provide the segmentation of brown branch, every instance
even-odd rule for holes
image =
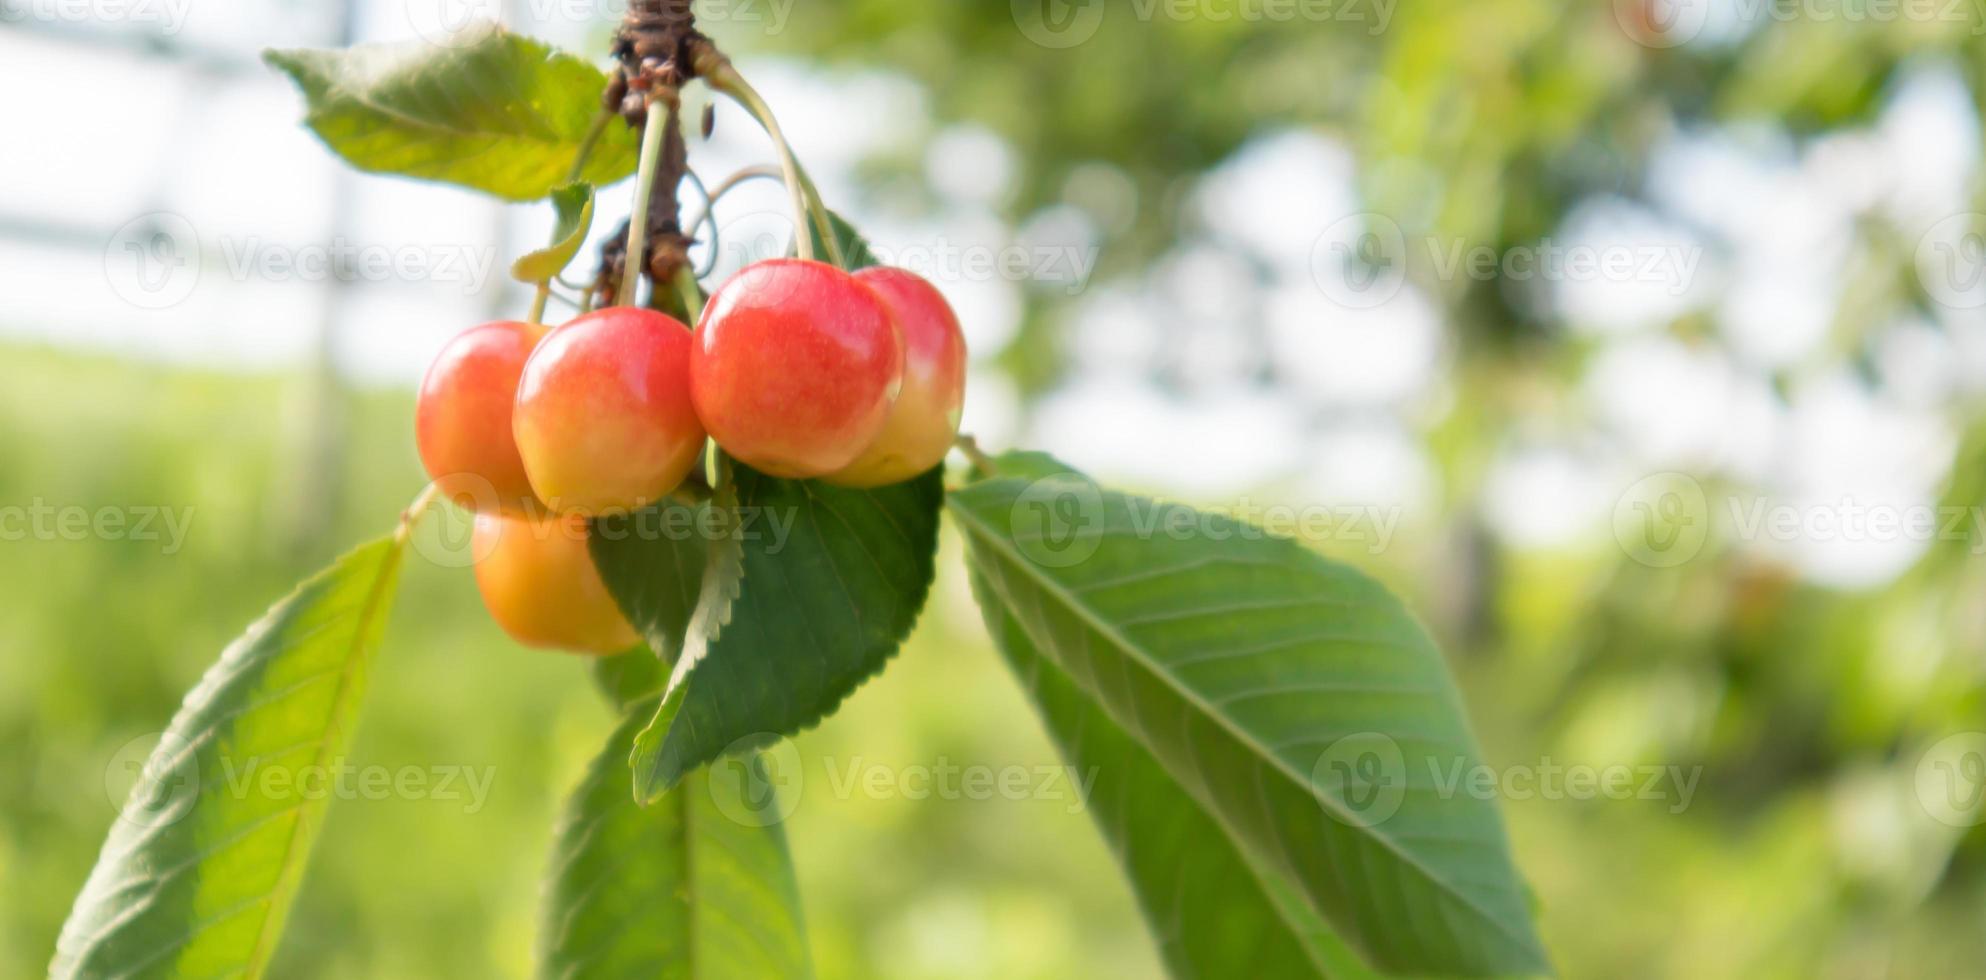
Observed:
[[[639,262],[659,291],[689,262],[690,239],[681,226],[678,189],[687,171],[687,147],[680,128],[680,88],[698,75],[698,65],[716,49],[696,28],[690,0],[633,0],[613,39],[612,53],[619,62],[605,94],[605,102],[638,129],[645,125],[648,104],[659,101],[665,106],[668,127],[648,209],[646,254]],[[626,227],[604,247],[596,287],[605,295],[614,296],[627,267]]]

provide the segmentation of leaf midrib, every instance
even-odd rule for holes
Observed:
[[[1221,712],[1158,663],[1149,653],[1106,621],[1069,590],[1044,575],[975,512],[948,493],[946,506],[979,539],[995,550],[1045,592],[1063,602],[1083,622],[1145,668],[1200,712],[1294,783],[1305,788],[1306,794],[1339,816],[1348,829],[1378,843],[1444,893],[1448,894],[1527,950],[1532,945],[1527,937],[1434,871],[1389,836],[1358,825],[1355,818],[1341,802],[1309,788],[1309,782],[1290,770],[1287,762]]]
[[[1225,817],[1197,799],[1135,735],[1098,707],[1101,723],[1115,728],[1135,750],[1141,753],[1187,806],[1222,829],[1241,863],[1276,918],[1284,927],[1296,947],[1321,977],[1328,979],[1334,975],[1311,942],[1305,941],[1303,930],[1286,909],[1269,894],[1266,876],[1270,872],[1249,859],[1235,839],[1235,831]],[[1042,671],[1057,671],[1073,690],[1080,692],[1082,688],[1069,673],[1037,650],[1028,650],[1031,675],[1025,679],[1038,709],[1045,717],[1048,713],[1038,696]],[[1118,810],[1119,842],[1111,847],[1128,877],[1135,874],[1125,824],[1127,809],[1121,804]],[[1073,763],[1080,752],[1065,744],[1064,753]],[[999,610],[1000,615],[1020,623],[1012,610]],[[1159,931],[1158,922],[1147,914],[1155,936]],[[985,587],[990,591],[995,588],[989,580]],[[1175,877],[1175,887],[1181,881]]]
[[[331,719],[319,741],[318,751],[313,758],[313,767],[322,768],[332,738],[351,706],[353,669],[363,658],[362,652],[370,626],[380,611],[389,590],[386,586],[405,547],[405,537],[396,535],[381,555],[365,600],[355,621],[350,645],[346,651],[346,666],[340,676],[338,690],[334,693]],[[272,900],[264,914],[244,971],[247,976],[261,976],[274,949],[270,926],[283,913]],[[312,827],[299,809],[289,840],[285,843],[281,861],[282,869],[268,896],[278,895],[301,869],[301,863],[293,859],[296,848]]]

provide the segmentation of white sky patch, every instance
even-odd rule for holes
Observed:
[[[1186,400],[1173,398],[1138,378],[1087,378],[1043,398],[1034,417],[1034,443],[1066,460],[1077,460],[1100,481],[1115,479],[1134,486],[1161,487],[1188,494],[1220,495],[1244,492],[1293,470],[1302,438],[1294,408],[1271,393],[1242,389]]]
[[[1885,530],[1868,523],[1867,515],[1883,512],[1905,515],[1934,509],[1956,445],[1956,436],[1937,414],[1904,409],[1876,398],[1857,381],[1839,373],[1802,387],[1793,397],[1789,434],[1782,447],[1782,466],[1760,502],[1747,502],[1746,511],[1762,506],[1769,515],[1783,508],[1797,520],[1798,533],[1759,533],[1751,539],[1757,549],[1792,563],[1809,579],[1842,588],[1871,588],[1887,583],[1919,559],[1940,529],[1933,527],[1930,536],[1901,529]]]
[[[1700,467],[1715,463],[1726,440],[1738,379],[1729,360],[1714,348],[1691,348],[1665,335],[1624,341],[1606,346],[1594,357],[1582,381],[1582,391],[1593,412],[1637,462],[1655,470]]]
[[[1005,374],[979,370],[969,369],[961,431],[973,435],[983,448],[991,450],[1020,444],[1021,400],[1014,383]]]
[[[1553,307],[1576,330],[1595,333],[1634,332],[1665,324],[1704,302],[1712,293],[1717,272],[1706,243],[1685,228],[1631,202],[1617,198],[1603,198],[1584,202],[1569,213],[1550,245],[1572,256],[1597,256],[1602,263],[1617,263],[1624,275],[1562,274],[1547,283]]]
[[[1873,340],[1875,366],[1884,391],[1890,393],[1899,404],[1914,410],[1934,410],[1948,403],[1957,395],[1960,385],[1961,359],[1951,337],[1924,320],[1915,317],[1896,321],[1879,331]]]
[[[1061,334],[1064,350],[1071,359],[1073,372],[1080,375],[1142,375],[1155,364],[1161,349],[1162,327],[1151,303],[1135,288],[1120,283],[1094,290],[1078,305],[1069,325]]]
[[[1439,494],[1436,469],[1418,439],[1397,422],[1372,422],[1332,427],[1313,438],[1302,486],[1306,498],[1331,506],[1363,505],[1398,509],[1405,523],[1424,523],[1430,519]]]
[[[1069,205],[1054,205],[1038,211],[1028,217],[1014,234],[1014,240],[1031,258],[1048,261],[1024,285],[1045,293],[1071,295],[1089,288],[1101,251],[1101,236],[1095,220],[1085,210]]]
[[[1339,142],[1305,130],[1289,130],[1252,140],[1199,181],[1194,203],[1201,222],[1222,238],[1245,245],[1292,282],[1307,276],[1312,250],[1318,236],[1338,220],[1363,210],[1354,187],[1355,169],[1351,152]]]
[[[926,179],[936,191],[957,206],[998,207],[1010,196],[1014,188],[1016,165],[1012,148],[1002,137],[985,127],[972,124],[955,124],[941,130],[933,136],[925,155]]]
[[[1976,178],[1980,154],[1980,129],[1977,112],[1963,81],[1950,65],[1941,64],[1907,71],[1893,92],[1876,129],[1886,153],[1883,171],[1891,175],[1891,211],[1905,226],[1922,226],[1954,212],[1968,197],[1968,189]]]
[[[1571,547],[1603,539],[1618,487],[1597,465],[1565,448],[1539,446],[1512,449],[1500,454],[1490,470],[1481,500],[1483,517],[1492,531],[1514,547],[1542,550]]]
[[[1245,383],[1260,360],[1260,340],[1254,323],[1258,278],[1240,257],[1204,242],[1193,242],[1165,255],[1146,276],[1146,293],[1164,324],[1166,360],[1176,378],[1199,391]]]
[[[1435,379],[1445,345],[1439,311],[1416,288],[1404,287],[1386,303],[1367,309],[1347,309],[1308,284],[1279,287],[1267,300],[1265,311],[1273,369],[1290,379],[1297,395],[1309,403],[1321,405],[1385,405],[1402,403],[1424,393]]]
[[[0,86],[9,96],[0,100],[0,130],[9,134],[0,161],[0,213],[32,220],[100,229],[104,235],[139,213],[173,206],[164,199],[162,182],[171,178],[187,110],[188,78],[166,63],[84,46],[39,41],[17,32],[0,31]],[[100,116],[79,109],[72,90],[51,80],[75,78],[118,78],[120,107],[118,124],[106,126]],[[134,180],[133,161],[148,161],[153,171]]]

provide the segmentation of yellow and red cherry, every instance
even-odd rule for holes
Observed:
[[[592,654],[615,654],[632,648],[641,640],[610,595],[590,556],[586,520],[575,515],[546,515],[528,518],[507,518],[477,514],[471,544],[476,555],[475,575],[485,606],[505,633],[526,646]]]
[[[525,363],[545,329],[529,323],[500,321],[482,324],[461,333],[447,343],[429,369],[419,390],[416,412],[416,442],[424,468],[443,494],[464,506],[481,512],[523,514],[534,508],[534,495],[512,433],[513,404]]]
[[[791,480],[824,476],[849,466],[880,435],[903,378],[904,352],[900,329],[879,294],[850,275],[824,263],[793,258],[758,262],[739,272],[712,296],[698,324],[690,362],[690,387],[696,410],[711,435],[728,453],[761,472]]]
[[[696,464],[707,437],[690,398],[691,334],[688,327],[668,315],[644,308],[614,307],[582,315],[548,333],[526,363],[516,396],[513,429],[524,469],[538,498],[555,511],[593,516],[631,510],[653,503],[676,489]]]
[[[857,271],[853,277],[880,296],[900,327],[906,353],[900,392],[878,436],[851,465],[823,478],[828,482],[848,487],[871,488],[901,482],[922,474],[941,463],[956,439],[962,414],[966,375],[967,351],[959,320],[945,298],[929,281],[905,269],[873,267]]]

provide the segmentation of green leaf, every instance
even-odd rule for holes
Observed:
[[[784,816],[774,779],[758,755],[726,763],[719,771],[697,774],[651,807],[638,807],[627,791],[625,760],[654,703],[652,698],[628,713],[569,800],[557,837],[542,912],[539,975],[548,978],[671,978],[709,980],[716,978],[806,977],[812,974],[793,869],[780,821]]]
[[[977,572],[971,579],[990,632],[1029,694],[1065,760],[1089,787],[1083,803],[1123,867],[1170,973],[1179,978],[1278,977],[1364,978],[1376,976],[1282,880],[1253,862],[1227,838],[1217,818],[1199,805],[1150,753],[1094,703],[1060,669],[1043,659],[1020,625]]]
[[[269,50],[264,60],[290,76],[307,99],[306,123],[331,149],[360,170],[450,182],[514,201],[539,200],[576,177],[597,187],[609,185],[635,172],[639,144],[634,130],[618,117],[609,120],[579,174],[572,168],[600,112],[607,76],[588,62],[494,27],[458,44],[440,47],[418,42],[362,45],[340,50]]]
[[[355,550],[298,588],[231,644],[191,692],[148,761],[62,931],[50,973],[54,976],[256,976],[267,968],[329,801],[321,786],[347,750],[372,654],[378,644],[405,547],[399,539],[383,539]]]
[[[619,654],[595,658],[591,666],[591,674],[602,696],[618,711],[652,696],[658,696],[668,681],[666,668],[654,652],[644,644]]]
[[[690,506],[670,499],[630,514],[596,519],[589,538],[590,553],[607,586],[631,624],[641,633],[662,664],[675,664],[683,648],[685,631],[695,611],[712,540],[726,540],[713,522],[718,518],[707,504]]]
[[[661,692],[668,682],[668,666],[680,658],[685,630],[696,606],[708,548],[710,508],[666,500],[634,513],[597,519],[590,528],[589,547],[594,561],[623,613],[647,641],[640,648],[595,661],[592,675],[605,697],[620,710]]]
[[[841,248],[845,261],[842,266],[847,272],[882,264],[865,238],[839,214],[830,210],[829,219],[835,233],[837,243]],[[831,256],[817,226],[811,220],[806,225],[816,256],[823,261],[828,261]]]
[[[692,770],[724,753],[756,748],[820,722],[895,653],[921,610],[932,582],[943,477],[939,469],[903,484],[866,491],[773,478],[733,463],[731,478],[720,487],[719,512],[733,515],[722,540],[709,550],[700,603],[665,697],[631,757],[636,797],[652,801]],[[620,579],[626,566],[616,562],[601,567],[615,593],[642,587]]]
[[[519,258],[513,265],[512,276],[519,281],[532,284],[543,284],[561,274],[583,245],[590,229],[594,213],[594,195],[592,186],[584,182],[575,182],[554,190],[551,197],[556,213],[552,244]]]
[[[1496,808],[1490,801],[1442,782],[1442,774],[1473,769],[1479,756],[1439,652],[1397,600],[1369,579],[1290,542],[1193,509],[1105,491],[1047,456],[1010,454],[994,462],[992,477],[950,494],[949,507],[969,540],[971,564],[1037,647],[1143,747],[1257,859],[1291,881],[1318,913],[1383,971],[1470,975],[1548,972]]]

